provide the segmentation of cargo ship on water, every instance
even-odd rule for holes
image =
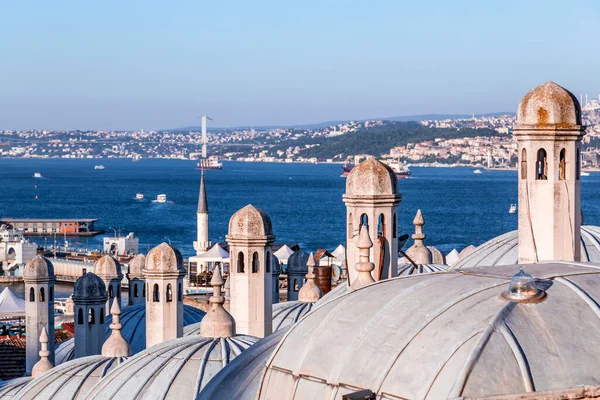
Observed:
[[[406,165],[402,163],[398,160],[397,162],[391,163],[387,163],[392,169],[395,173],[398,179],[402,179],[410,177],[411,173],[410,168]],[[354,164],[350,163],[344,163],[342,167],[343,172],[341,176],[342,177],[346,178],[349,174],[356,164],[358,164],[358,160],[355,159]]]
[[[205,159],[200,159],[198,163],[197,162],[197,167],[198,169],[209,170],[220,170],[223,168],[223,164],[219,160],[217,156],[212,156]]]

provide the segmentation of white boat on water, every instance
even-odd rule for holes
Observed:
[[[36,171],[33,175],[34,178],[42,178],[42,177],[41,173],[37,172]]]
[[[474,174],[480,174],[483,172],[479,169],[475,169],[477,170],[474,170]]]
[[[590,176],[590,174],[591,173],[587,172],[582,171],[580,174],[582,176]]]
[[[517,205],[513,203],[510,207],[508,212],[511,214],[516,213],[517,209]]]
[[[95,165],[94,168],[96,170],[102,170],[106,168],[102,165]]]
[[[136,193],[135,199],[137,200],[141,200],[144,199],[144,195],[141,193]]]
[[[167,201],[167,197],[166,194],[159,194],[158,196],[157,194],[156,202],[163,203],[165,203]]]

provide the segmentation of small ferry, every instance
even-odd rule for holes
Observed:
[[[480,174],[483,172],[479,169],[475,169],[477,170],[474,170],[474,174]]]
[[[508,212],[511,214],[512,214],[516,213],[517,209],[517,205],[513,203],[510,207]]]
[[[410,168],[406,165],[399,162],[389,164],[389,165],[395,173],[398,179],[402,179],[410,177],[411,173]],[[340,177],[347,178],[349,174],[355,165],[346,163],[342,167],[343,174]]]
[[[144,195],[141,193],[136,193],[135,199],[137,200],[141,200],[144,199]]]
[[[106,168],[102,165],[95,165],[94,168],[96,170],[103,170]]]
[[[211,156],[207,158],[199,160],[200,161],[196,164],[198,169],[210,170],[222,170],[223,166],[222,162],[220,162],[217,156]]]
[[[590,176],[590,173],[588,172],[583,171],[579,174],[582,176]]]
[[[33,175],[34,178],[42,178],[42,177],[41,173],[37,172],[36,171]]]
[[[167,197],[166,194],[159,194],[158,196],[157,194],[156,202],[161,203],[165,203],[167,201]]]

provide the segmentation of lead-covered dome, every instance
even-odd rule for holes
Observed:
[[[160,273],[185,272],[183,265],[183,257],[180,251],[175,247],[163,242],[163,243],[150,250],[146,256],[144,274],[149,273]]]
[[[492,239],[476,248],[473,252],[463,257],[449,269],[453,270],[467,268],[478,266],[508,265],[518,264],[518,231],[514,230]],[[596,226],[586,225],[581,227],[581,261],[600,263],[600,227]]]
[[[229,225],[228,237],[232,238],[263,237],[268,236],[273,234],[271,221],[268,215],[263,211],[250,204],[235,212],[230,220]]]
[[[408,263],[404,264],[398,264],[398,276],[405,276],[419,274],[439,272],[447,271],[448,267],[449,266],[437,264],[417,264],[415,265]]]
[[[307,263],[309,256],[309,254],[301,250],[298,250],[288,258],[286,273],[291,274],[295,274],[304,276],[308,271]]]
[[[125,361],[125,358],[110,358],[97,355],[76,359],[53,368],[39,377],[34,379],[20,390],[16,398],[24,400],[31,400],[70,399],[74,400],[85,399],[91,388],[119,365]]]
[[[163,399],[167,398],[188,399],[194,399],[198,393],[215,374],[246,349],[259,340],[250,336],[239,335],[228,338],[206,338],[199,335],[193,335],[167,341],[156,345],[130,358],[127,362],[112,372],[107,378],[96,385],[87,397],[88,400],[101,399],[145,399],[152,398]]]
[[[94,265],[94,273],[100,277],[122,277],[122,272],[121,265],[119,261],[113,257],[109,255],[104,255],[97,260]]]
[[[518,266],[478,268],[456,272],[416,275],[380,281],[351,292],[316,308],[291,328],[272,355],[261,379],[258,399],[277,398],[284,392],[287,399],[324,398],[339,399],[342,395],[364,389],[371,389],[378,398],[411,399],[470,398],[553,390],[588,385],[600,385],[600,348],[596,345],[600,340],[600,270],[592,265],[563,263],[527,264],[526,270],[547,294],[540,302],[524,303],[504,300],[500,295],[508,289],[512,276],[519,271]]]
[[[123,308],[120,317],[120,323],[122,324],[121,333],[131,346],[132,354],[138,353],[146,348],[146,313],[145,304],[139,304]],[[183,314],[184,336],[186,333],[186,329],[190,326],[195,326],[194,334],[199,332],[198,324],[206,313],[190,305],[184,305],[184,310]],[[55,365],[58,365],[74,358],[74,339],[72,338],[63,342],[56,347],[55,356]],[[105,341],[111,334],[110,324],[112,323],[112,315],[107,315],[105,321]]]
[[[27,262],[23,274],[23,278],[26,280],[49,279],[54,279],[54,268],[52,262],[48,259],[40,255],[38,255]]]
[[[395,172],[387,165],[374,158],[370,158],[359,164],[352,169],[347,178],[346,185],[346,191],[345,196],[366,196],[393,195],[397,195],[397,178]]]
[[[107,297],[106,285],[100,277],[93,273],[88,272],[77,279],[74,285],[74,292],[73,297],[76,302],[78,298],[89,300],[106,301]]]
[[[312,309],[315,303],[307,303],[296,301],[287,301],[273,304],[272,309],[272,326],[273,332],[286,328],[297,322]]]
[[[551,128],[566,129],[573,128],[578,129],[581,124],[581,112],[580,105],[576,97],[566,89],[553,82],[549,81],[537,87],[525,95],[519,105],[517,116],[517,128],[535,128],[542,129]]]
[[[20,378],[16,378],[5,381],[0,381],[0,399],[6,400],[15,397],[18,392],[25,386],[32,381],[32,377],[22,377]]]

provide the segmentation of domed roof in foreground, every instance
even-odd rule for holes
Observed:
[[[122,326],[121,332],[125,339],[131,344],[132,350],[132,354],[136,354],[146,348],[146,315],[145,304],[140,304],[123,308],[120,317],[120,322]],[[58,365],[74,358],[74,339],[72,338],[63,342],[56,348],[55,355],[55,365]],[[184,327],[193,324],[198,323],[206,313],[203,311],[188,305],[184,305]],[[106,340],[111,334],[111,330],[109,326],[112,322],[112,315],[108,315],[105,320],[106,332]]]
[[[566,89],[553,82],[549,81],[537,87],[525,95],[519,105],[517,115],[517,127],[554,128],[573,128],[581,124],[581,111],[579,103],[576,97]]]
[[[406,276],[416,274],[430,273],[437,272],[446,271],[449,267],[445,265],[431,264],[417,264],[416,268],[413,264],[403,264],[398,266],[398,276]]]
[[[389,195],[397,195],[397,187],[398,181],[395,173],[390,167],[374,158],[370,158],[352,168],[347,178],[346,185],[346,191],[345,196],[366,196]]]
[[[461,259],[449,269],[453,270],[478,266],[509,265],[518,264],[518,231],[516,230],[504,234],[492,239],[476,248],[473,252]],[[596,226],[587,225],[581,227],[581,261],[588,262],[600,262],[600,227]]]
[[[111,371],[125,360],[124,358],[110,358],[96,355],[76,359],[55,367],[29,383],[19,391],[17,398],[25,400],[68,399],[84,399],[92,387]]]
[[[177,398],[182,399],[193,399],[212,377],[240,353],[258,341],[255,337],[240,335],[228,338],[206,338],[199,335],[193,335],[167,341],[147,349],[132,357],[125,363],[104,379],[89,393],[87,399],[153,399]]]
[[[26,385],[33,380],[31,377],[22,377],[0,382],[0,399],[11,399]]]
[[[272,328],[274,332],[287,327],[297,322],[313,308],[314,303],[305,303],[297,301],[287,301],[273,304],[272,309],[273,316],[272,323]]]
[[[522,303],[504,300],[500,295],[508,290],[511,277],[519,271],[518,266],[490,267],[389,279],[368,285],[316,308],[299,323],[292,326],[273,354],[261,379],[259,399],[279,398],[281,393],[291,394],[286,398],[340,398],[344,394],[368,388],[380,398],[433,399],[461,397],[479,397],[561,389],[585,385],[600,385],[600,308],[600,269],[592,265],[574,265],[566,263],[527,264],[526,272],[534,276],[547,295],[538,303]]]
[[[233,238],[240,237],[244,238],[249,237],[263,237],[273,234],[271,221],[268,215],[263,211],[250,204],[235,212],[231,218],[229,224],[228,236]]]

